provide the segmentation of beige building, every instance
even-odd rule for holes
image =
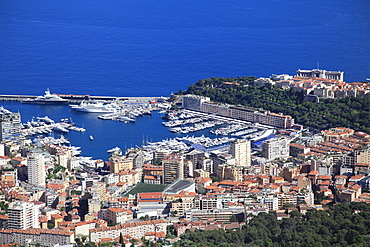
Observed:
[[[178,217],[183,216],[185,212],[185,210],[192,208],[193,208],[194,204],[193,202],[194,198],[194,196],[183,196],[171,202],[171,212],[172,212],[176,211]]]
[[[357,163],[370,164],[370,149],[365,149],[361,150],[355,150],[355,163]]]
[[[92,187],[90,187],[90,191],[93,193],[95,192],[98,196],[98,198],[100,202],[105,201],[108,199],[108,194],[106,192],[106,188],[104,183],[102,182],[97,182],[99,183],[94,183]]]
[[[99,211],[99,215],[98,217],[107,221],[110,223],[115,224],[121,224],[133,219],[133,213],[132,211],[128,209],[118,208],[110,208],[106,209],[103,209]]]
[[[238,139],[236,140],[231,142],[230,145],[230,152],[232,156],[235,160],[237,166],[250,167],[251,165],[251,148],[250,141],[248,140],[242,139]]]
[[[29,153],[27,157],[28,177],[28,182],[31,184],[39,186],[45,186],[45,181],[46,177],[44,156],[41,150],[31,150],[33,151]]]
[[[154,220],[152,221],[146,221],[130,222],[124,223],[120,225],[108,227],[92,229],[89,232],[89,241],[94,242],[100,242],[104,238],[109,238],[114,239],[118,237],[122,234],[123,236],[128,235],[132,238],[140,239],[148,232],[162,232],[167,233],[167,224],[166,220]]]
[[[110,158],[111,164],[111,165],[110,169],[112,173],[117,173],[123,170],[129,169],[127,170],[129,170],[133,169],[134,163],[134,159],[133,157],[129,157],[116,155]]]
[[[126,186],[130,186],[136,184],[140,182],[142,177],[143,171],[142,173],[142,168],[140,169],[122,171],[118,173],[119,177],[119,182],[125,182],[126,184]]]
[[[69,148],[61,146],[48,143],[45,147],[47,152],[51,154],[56,156],[57,163],[62,166],[66,168],[68,168],[69,164],[69,161],[72,157],[72,150]]]
[[[242,174],[243,169],[242,167],[230,166],[225,164],[223,165],[219,165],[217,171],[217,177],[221,179],[221,180],[225,180],[242,181],[243,179],[243,172]]]
[[[233,106],[225,104],[210,102],[209,98],[199,96],[195,95],[185,95],[183,97],[182,108],[188,109],[195,110],[211,114],[215,114],[221,116],[227,117],[253,122],[264,124],[284,129],[293,127],[294,124],[294,120],[291,116],[282,114],[272,113],[268,111],[260,111],[256,109],[247,107]]]
[[[184,163],[183,156],[180,154],[171,154],[167,156],[162,160],[163,170],[163,183],[166,184],[170,184],[179,179],[179,180],[183,180],[184,178]]]

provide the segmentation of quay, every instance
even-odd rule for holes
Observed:
[[[150,97],[128,97],[106,96],[96,96],[84,95],[62,94],[53,94],[65,99],[67,99],[69,103],[80,103],[81,101],[91,99],[89,100],[110,101],[117,100],[124,101],[130,103],[137,103],[158,102],[162,102],[168,100],[169,97],[158,96],[158,97],[154,96]],[[28,95],[0,95],[0,101],[18,101],[31,100],[36,98],[38,96]]]

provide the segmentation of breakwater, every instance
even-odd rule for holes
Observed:
[[[126,101],[130,103],[156,102],[162,102],[168,99],[168,97],[159,96],[147,97],[131,97],[103,96],[98,96],[84,95],[62,94],[55,94],[64,99],[66,99],[71,103],[78,103],[84,100],[90,99],[93,100],[108,101],[117,100]],[[0,95],[0,101],[18,101],[20,102],[26,100],[30,100],[34,99],[39,96],[29,95]]]

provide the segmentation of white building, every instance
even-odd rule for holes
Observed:
[[[22,126],[20,113],[13,113],[10,111],[2,107],[0,107],[0,141],[6,140],[8,139],[12,139],[12,138],[14,134],[19,134],[21,131]]]
[[[210,101],[210,98],[196,95],[184,95],[182,98],[182,107],[186,109],[198,110],[199,111],[201,110],[201,106],[203,103],[204,102]]]
[[[230,152],[232,156],[235,160],[237,166],[250,167],[251,165],[251,152],[250,154],[251,148],[250,141],[248,140],[242,139],[238,139],[236,140],[231,142],[230,145]]]
[[[264,141],[262,145],[262,156],[267,159],[272,160],[276,158],[285,157],[289,156],[289,143],[290,143],[289,139],[285,138],[275,138]]]
[[[31,184],[39,186],[45,186],[45,177],[46,179],[45,168],[44,155],[43,155],[41,150],[31,150],[33,151],[29,153],[27,157],[28,175],[28,182]]]
[[[39,223],[38,219],[40,213],[39,206],[31,202],[20,201],[16,201],[9,204],[8,213],[9,218],[8,223],[8,229],[22,229],[24,230],[30,228],[39,228]],[[43,205],[45,204],[41,204],[39,205]]]
[[[329,71],[317,69],[308,70],[304,70],[298,69],[296,75],[299,77],[316,77],[324,79],[331,79],[343,81],[344,79],[344,72],[340,71]]]

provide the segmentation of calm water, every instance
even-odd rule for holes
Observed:
[[[345,71],[345,80],[350,82],[370,79],[370,4],[369,0],[285,1],[275,0],[263,1],[236,0],[232,1],[218,0],[211,1],[191,0],[184,1],[168,0],[149,1],[139,0],[82,1],[76,0],[54,1],[39,1],[0,0],[0,94],[21,94],[42,95],[46,88],[50,88],[52,93],[64,93],[121,96],[167,96],[201,79],[217,76],[221,77],[254,75],[258,77],[282,73],[294,74],[296,70],[316,68],[317,64],[324,69]],[[20,111],[24,120],[34,115],[47,115],[55,119],[72,114],[75,122],[83,124],[89,130],[85,133],[70,133],[75,143],[83,140],[92,132],[97,141],[84,143],[83,152],[92,157],[104,142],[108,149],[118,144],[130,146],[142,143],[143,136],[152,136],[153,140],[160,135],[168,136],[168,130],[150,120],[160,116],[141,118],[133,125],[102,121],[92,116],[69,113],[69,109],[19,105],[11,107]]]
[[[0,92],[4,94],[27,94],[40,95],[49,86],[52,92],[61,93],[124,96],[166,96],[202,79],[217,76],[221,77],[253,75],[258,76],[268,76],[274,73],[285,73],[294,74],[297,69],[314,69],[320,62],[320,67],[329,70],[343,70],[347,81],[360,81],[370,77],[370,4],[369,0],[285,1],[275,0],[263,1],[236,0],[232,1],[218,0],[213,1],[191,0],[184,1],[168,0],[149,1],[139,0],[82,1],[76,0],[54,1],[39,1],[0,0]]]
[[[98,113],[86,113],[71,111],[69,106],[23,104],[19,102],[0,101],[0,105],[14,112],[20,112],[23,123],[32,120],[33,117],[39,117],[48,116],[57,122],[65,118],[71,118],[77,126],[86,128],[86,132],[77,132],[71,130],[63,135],[69,139],[74,146],[80,146],[82,151],[81,155],[105,160],[108,158],[107,150],[117,146],[124,150],[129,148],[143,145],[146,142],[153,142],[184,135],[170,133],[169,128],[162,126],[162,115],[157,112],[152,112],[152,116],[146,115],[136,118],[135,123],[126,123],[115,121],[97,119]],[[206,135],[215,137],[207,129],[193,134],[196,136]],[[59,133],[52,133],[51,136],[59,138]],[[92,142],[89,138],[90,134],[95,138]]]

